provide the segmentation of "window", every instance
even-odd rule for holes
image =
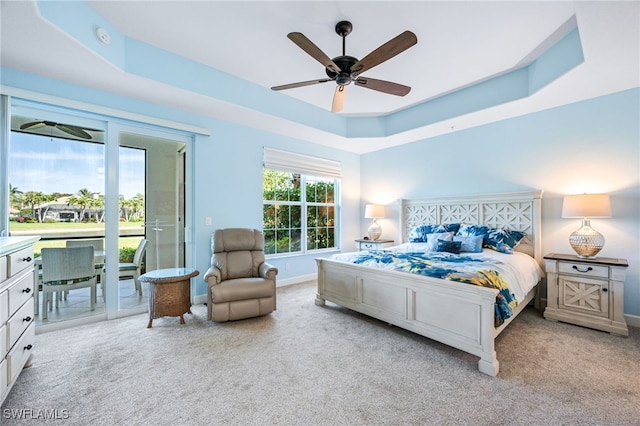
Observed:
[[[339,239],[338,215],[340,179],[325,170],[311,169],[308,164],[322,165],[328,163],[334,167],[340,164],[331,160],[317,159],[310,157],[265,148],[265,168],[263,172],[263,229],[265,240],[265,254],[305,253],[311,251],[337,248]],[[306,167],[302,167],[300,160],[304,160]],[[286,163],[286,168],[280,165]]]

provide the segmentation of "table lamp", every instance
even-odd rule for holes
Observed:
[[[382,231],[380,225],[376,221],[377,218],[384,218],[384,205],[368,204],[365,207],[365,218],[373,219],[373,221],[369,228],[367,232],[370,239],[375,240],[379,239]]]
[[[569,240],[571,246],[580,258],[595,258],[596,254],[600,252],[604,245],[605,240],[602,234],[590,227],[590,218],[607,218],[612,216],[609,194],[581,194],[579,195],[566,195],[563,200],[562,218],[582,218],[582,224],[581,228],[572,233]]]

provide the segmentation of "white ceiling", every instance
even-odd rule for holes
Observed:
[[[335,22],[350,20],[354,27],[346,42],[346,54],[360,58],[405,30],[415,32],[419,44],[363,74],[369,77],[396,82],[413,87],[406,97],[398,97],[350,85],[342,116],[385,115],[411,106],[515,68],[565,22],[575,14],[586,61],[531,96],[524,99],[451,119],[393,137],[353,141],[347,150],[365,152],[586,99],[639,86],[639,2],[477,1],[412,1],[408,2],[376,1],[280,1],[231,2],[207,1],[89,1],[90,6],[125,35],[265,87],[326,77],[323,67],[285,36],[292,31],[302,32],[330,57],[342,55],[341,39],[334,31]],[[113,66],[105,66],[105,61],[71,37],[40,17],[34,1],[2,1],[0,62],[3,66],[223,119],[231,117],[228,104],[191,92],[125,73]],[[326,110],[330,109],[335,82],[278,92]],[[293,136],[345,149],[345,139],[290,122],[288,132]],[[288,120],[261,113],[244,111],[251,126],[275,130]]]

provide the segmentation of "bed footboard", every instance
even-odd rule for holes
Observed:
[[[480,371],[491,376],[496,376],[500,370],[494,346],[494,340],[497,334],[494,324],[494,305],[498,290],[450,281],[444,281],[427,277],[382,269],[374,269],[328,259],[316,259],[318,270],[318,288],[316,304],[322,306],[329,301],[408,330],[480,357],[478,365]]]

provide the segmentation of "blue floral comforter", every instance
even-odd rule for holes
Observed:
[[[352,263],[399,271],[417,274],[440,279],[455,281],[496,289],[499,291],[495,305],[495,327],[501,325],[505,320],[513,315],[513,309],[517,306],[518,302],[509,285],[505,280],[502,272],[505,268],[501,260],[489,256],[477,255],[461,255],[439,252],[419,252],[383,250],[344,254],[335,256],[337,260],[347,261]]]

